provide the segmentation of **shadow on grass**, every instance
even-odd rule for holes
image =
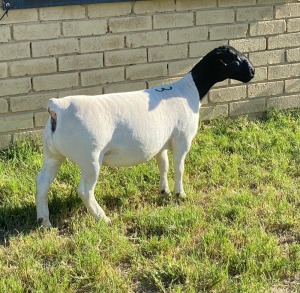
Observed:
[[[20,235],[27,235],[36,230],[40,228],[40,226],[36,220],[36,207],[34,203],[28,203],[22,206],[10,207],[0,206],[0,246],[10,247],[10,238]],[[71,194],[63,199],[57,196],[53,195],[49,201],[50,219],[54,227],[65,230],[66,223],[69,222],[67,220],[71,218],[73,214],[78,212],[78,210],[82,204],[81,200],[78,197]]]
[[[36,220],[36,208],[35,203],[29,202],[25,203],[20,203],[16,206],[11,206],[0,205],[0,246],[10,247],[10,238],[20,235],[27,235],[39,229],[40,227]],[[87,213],[86,209],[78,195],[76,188],[62,197],[55,192],[50,196],[49,201],[50,220],[53,226],[63,233],[73,234],[70,222],[81,213]],[[101,198],[102,203],[99,203],[108,214],[112,212],[120,212],[128,206],[139,210],[142,201],[133,196],[126,200],[126,196],[122,195],[118,196],[106,195]],[[156,195],[143,201],[150,202],[156,206],[167,206],[173,201],[172,197],[167,197]]]
[[[37,228],[35,217],[35,208],[34,204],[26,204],[26,205],[14,207],[10,207],[0,206],[0,245],[8,247],[10,244],[10,238],[17,235],[22,234],[27,234],[31,231]]]
[[[183,202],[175,196],[168,196],[160,194],[157,192],[148,192],[142,195],[140,194],[130,194],[132,195],[121,194],[117,195],[113,194],[106,194],[101,197],[101,201],[103,205],[102,207],[108,212],[120,212],[123,210],[128,208],[133,209],[139,209],[146,205],[150,205],[154,207],[161,207],[170,205],[172,203],[179,203]],[[99,199],[100,206],[101,204]]]

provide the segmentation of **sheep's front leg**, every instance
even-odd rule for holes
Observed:
[[[170,193],[168,184],[168,180],[167,176],[169,167],[169,162],[168,157],[167,150],[163,150],[163,151],[156,155],[156,158],[159,169],[160,175],[160,181],[159,186],[161,194],[168,196]]]
[[[87,209],[93,217],[97,220],[101,219],[105,221],[106,222],[110,223],[110,219],[106,216],[104,211],[99,205],[95,198],[94,194],[94,190],[96,185],[100,169],[100,166],[96,163],[92,163],[94,164],[90,164],[89,168],[85,167],[85,168],[80,170],[82,171],[80,183],[78,190],[80,196],[83,202]]]
[[[184,168],[185,158],[189,150],[189,145],[187,144],[182,143],[173,147],[174,165],[174,176],[175,186],[174,190],[176,195],[181,198],[185,198],[186,196],[183,186],[183,180]]]
[[[63,157],[55,158],[50,158],[45,155],[43,167],[36,178],[36,201],[37,221],[45,227],[51,228],[51,223],[49,219],[48,196],[48,192],[50,185],[53,181],[64,159]]]

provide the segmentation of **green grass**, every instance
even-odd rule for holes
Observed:
[[[108,226],[101,222],[95,222],[85,209],[77,195],[77,186],[79,182],[79,169],[69,161],[65,162],[51,188],[49,195],[50,219],[55,228],[48,230],[37,227],[35,220],[35,177],[42,164],[41,146],[27,141],[0,153],[0,292],[227,292],[300,292],[300,112],[272,112],[260,120],[252,121],[242,118],[233,121],[228,119],[216,120],[207,125],[201,124],[186,162],[185,185],[188,198],[183,202],[178,202],[174,196],[165,201],[158,193],[158,171],[155,161],[132,168],[102,168],[95,196],[113,221],[112,225]],[[170,172],[170,185],[174,184]]]

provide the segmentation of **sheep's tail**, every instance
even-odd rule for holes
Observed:
[[[59,107],[55,102],[56,99],[50,99],[48,102],[48,111],[50,115],[50,123],[52,132],[55,132],[57,124],[57,114],[59,110]]]
[[[50,119],[51,127],[52,132],[55,132],[56,128],[57,121],[57,117],[56,113],[49,108],[48,107],[48,111],[50,115]]]

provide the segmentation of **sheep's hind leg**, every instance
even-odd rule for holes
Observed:
[[[78,190],[80,196],[84,204],[91,215],[97,220],[103,220],[106,222],[110,223],[110,219],[106,216],[104,211],[99,205],[95,198],[94,193],[95,188],[99,174],[100,170],[100,164],[94,162],[83,168],[81,168],[82,174],[81,173],[81,178]]]
[[[49,219],[48,196],[48,192],[50,185],[53,181],[56,176],[59,169],[64,159],[62,156],[52,157],[45,155],[44,159],[44,163],[42,168],[36,178],[36,201],[37,221],[45,227],[51,227],[51,223]]]
[[[183,180],[184,168],[185,158],[188,152],[189,148],[188,144],[179,144],[179,145],[173,148],[174,162],[175,192],[176,196],[183,199],[186,198],[186,194],[183,187]]]
[[[159,186],[161,194],[168,196],[170,195],[169,187],[168,184],[168,180],[167,176],[169,167],[169,162],[168,157],[167,150],[163,150],[163,151],[156,155],[156,158],[159,169],[160,175],[160,181]]]

